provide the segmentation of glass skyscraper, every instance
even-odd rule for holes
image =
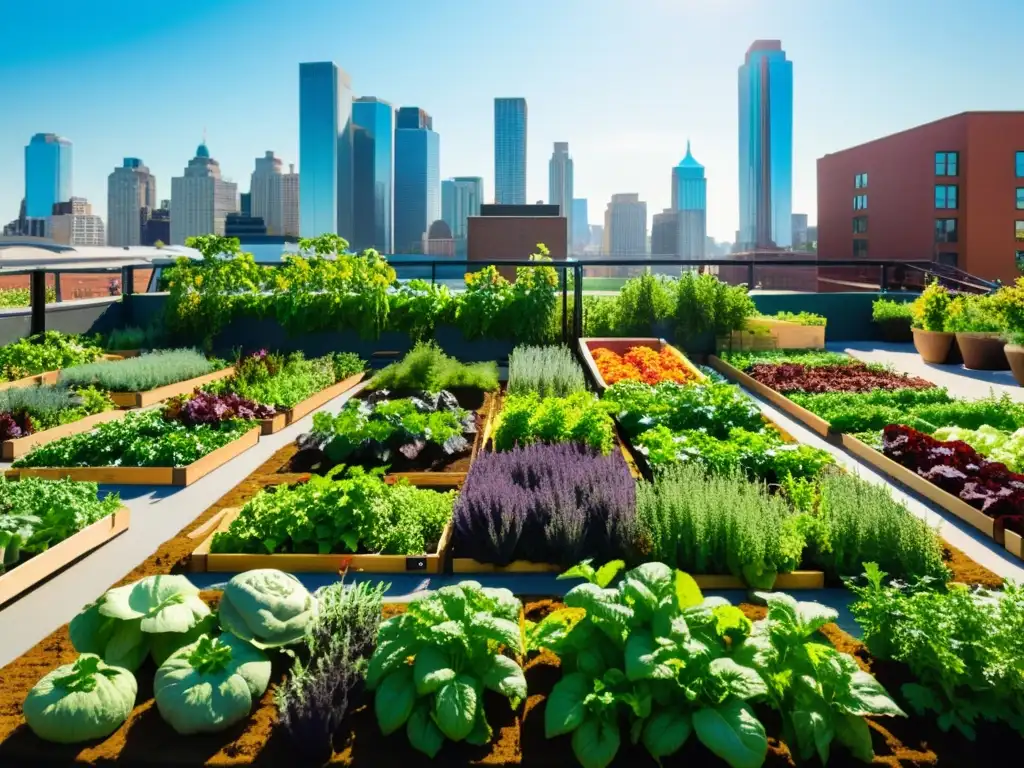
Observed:
[[[374,97],[360,97],[353,102],[354,142],[354,192],[352,249],[357,252],[371,247],[385,254],[393,253],[393,219],[392,215],[393,181],[394,113],[391,105]]]
[[[526,98],[496,98],[494,106],[495,185],[495,202],[499,204],[526,204],[527,112]]]
[[[739,142],[740,246],[746,248],[790,247],[791,243],[793,128],[793,68],[778,40],[758,40],[752,44],[738,73]]]
[[[677,243],[675,254],[685,259],[703,258],[705,254],[706,236],[706,189],[705,168],[692,156],[688,140],[685,158],[672,170],[672,210],[676,211],[677,235]]]
[[[414,107],[402,107],[397,111],[394,150],[394,252],[400,254],[421,253],[423,249],[423,238],[434,221],[441,219],[441,203],[439,145],[439,135],[432,130],[432,119],[425,111]]]
[[[68,140],[51,133],[40,133],[33,136],[25,149],[25,215],[29,218],[49,218],[53,213],[54,203],[68,201],[72,195],[72,143]]]
[[[300,229],[302,237],[313,237],[327,233],[336,233],[350,241],[353,237],[353,142],[351,81],[349,75],[331,62],[300,63],[299,145]]]
[[[455,177],[442,182],[442,218],[448,224],[455,242],[455,251],[457,256],[465,256],[468,242],[468,217],[479,216],[484,196],[482,177]]]

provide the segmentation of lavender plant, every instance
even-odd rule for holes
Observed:
[[[600,561],[624,558],[632,553],[635,527],[635,485],[623,457],[617,453],[604,457],[578,445],[568,444],[538,445],[480,456],[470,470],[454,511],[454,544],[457,555],[503,566],[517,559],[570,566],[588,557]]]

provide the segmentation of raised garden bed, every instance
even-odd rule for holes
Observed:
[[[661,354],[666,348],[687,373],[690,379],[699,382],[707,378],[695,367],[683,353],[660,338],[595,338],[581,338],[578,343],[578,350],[599,392],[603,392],[610,385],[604,379],[594,358],[594,351],[598,349],[606,349],[622,357],[635,347],[645,347]]]
[[[89,431],[99,424],[123,418],[127,411],[123,410],[113,410],[94,414],[79,420],[27,435],[23,437],[4,440],[0,446],[3,461],[12,461],[27,454],[39,446],[44,445],[60,438]]]
[[[719,347],[742,350],[793,349],[823,349],[825,345],[825,326],[810,326],[771,317],[753,317],[748,320],[747,330],[733,331],[729,337],[721,341]]]
[[[131,515],[128,507],[122,507],[111,514],[86,527],[50,548],[23,561],[0,576],[0,604],[5,603],[50,577],[88,553],[118,536],[129,528]]]
[[[357,386],[365,377],[364,372],[349,377],[309,397],[291,408],[281,411],[271,418],[261,420],[261,427],[263,436],[273,434],[296,422],[328,402],[344,394]]]
[[[68,478],[105,484],[188,486],[257,444],[261,431],[259,427],[254,427],[235,440],[213,451],[194,462],[182,467],[70,467],[64,468],[30,467],[8,470],[6,475],[10,480],[22,477],[38,477],[50,479]]]
[[[188,394],[208,383],[230,376],[234,371],[233,367],[229,367],[209,374],[145,391],[129,392],[111,392],[110,396],[120,408],[144,408],[176,396]]]

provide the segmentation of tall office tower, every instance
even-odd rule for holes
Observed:
[[[779,40],[757,40],[748,49],[744,63],[738,70],[740,243],[745,248],[783,248],[791,245],[792,175],[793,155],[793,64],[787,60]]]
[[[605,220],[605,237],[608,242],[608,250],[611,255],[635,257],[647,255],[647,202],[640,201],[638,193],[629,194],[613,194],[606,211]]]
[[[494,110],[495,204],[526,204],[527,114],[527,106],[525,98],[495,98]]]
[[[792,246],[794,250],[805,249],[811,242],[808,237],[808,215],[803,213],[793,213],[791,230],[792,232]]]
[[[573,161],[570,155],[568,142],[555,142],[552,155],[549,161],[549,204],[559,204],[561,215],[566,218],[568,238],[567,242],[571,243],[573,230],[572,222],[573,212]]]
[[[704,166],[693,158],[688,140],[686,154],[682,161],[672,170],[672,209],[678,211],[678,239],[675,254],[684,259],[703,259],[706,252],[706,183]]]
[[[479,216],[484,194],[482,177],[455,177],[442,182],[442,218],[449,226],[455,245],[455,255],[465,257],[467,253],[468,237],[468,217]]]
[[[92,206],[85,198],[73,197],[66,201],[58,202],[53,205],[51,214],[47,221],[47,235],[57,243],[74,246],[106,246],[106,235],[103,221],[101,217],[92,213]]]
[[[433,222],[441,218],[441,198],[439,164],[439,136],[432,128],[432,118],[424,110],[414,107],[402,107],[397,111],[394,150],[394,235],[393,248],[395,253],[422,253],[424,238]]]
[[[255,159],[255,167],[250,180],[250,209],[247,214],[243,207],[242,213],[254,217],[262,218],[268,235],[278,236],[284,234],[282,188],[282,161],[271,151],[266,151],[264,157]]]
[[[590,243],[590,228],[588,218],[588,201],[584,198],[573,198],[572,203],[572,227],[570,231],[572,248],[570,252],[581,253]]]
[[[393,248],[393,215],[392,211],[394,162],[394,110],[389,103],[374,97],[358,97],[353,104],[354,196],[352,250],[357,251],[373,248],[382,253],[391,253]]]
[[[110,246],[132,246],[142,244],[145,221],[149,213],[157,207],[157,192],[156,179],[139,158],[124,158],[122,166],[115,168],[108,178],[107,226],[106,230],[107,242]]]
[[[306,238],[335,232],[348,240],[352,239],[353,205],[353,138],[351,78],[332,62],[300,63],[299,123],[300,207],[301,234]]]
[[[72,144],[69,140],[50,133],[40,133],[33,136],[25,149],[25,193],[26,215],[28,219],[46,219],[51,216],[54,204],[70,199],[72,195]]]
[[[281,181],[282,216],[282,234],[291,237],[300,237],[300,205],[299,200],[300,188],[299,175],[295,170],[294,164],[289,164],[289,170],[287,174],[282,174]]]
[[[170,244],[183,245],[188,237],[210,234],[225,235],[226,214],[239,211],[239,204],[237,184],[222,180],[219,163],[211,157],[205,142],[197,148],[195,157],[189,162],[182,177],[172,178]]]

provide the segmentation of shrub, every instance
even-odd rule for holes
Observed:
[[[437,326],[454,323],[457,302],[456,296],[451,293],[447,286],[429,283],[423,280],[410,280],[391,290],[390,295],[389,327],[395,330],[406,332],[414,340],[427,340],[434,336]]]
[[[913,319],[912,324],[913,328],[931,331],[944,331],[948,309],[950,304],[950,295],[947,289],[934,280],[926,287],[922,293],[911,305],[911,310]]]
[[[190,349],[152,351],[135,358],[116,361],[106,361],[72,367],[61,371],[58,382],[67,386],[96,386],[109,391],[118,392],[144,391],[202,376],[216,370],[217,364],[196,350]]]
[[[690,339],[709,332],[718,337],[745,328],[748,319],[756,314],[756,306],[748,294],[746,285],[731,286],[708,274],[697,274],[689,270],[680,277],[677,288],[676,318],[678,339]]]
[[[793,323],[803,326],[822,327],[826,327],[827,323],[827,319],[825,316],[809,312],[803,311],[796,313],[785,311],[780,311],[773,317],[778,320]]]
[[[913,313],[912,302],[898,301],[881,298],[877,298],[872,305],[872,319],[876,322],[905,321],[909,323],[912,319]]]
[[[369,390],[387,389],[392,391],[417,390],[436,392],[458,388],[470,388],[488,391],[497,390],[499,383],[497,365],[494,361],[467,365],[447,356],[435,342],[419,342],[401,361],[391,364],[375,375],[368,385]]]
[[[454,548],[458,556],[503,566],[517,559],[568,566],[586,557],[613,559],[629,555],[634,537],[635,485],[623,457],[617,452],[605,458],[577,445],[534,445],[506,452],[481,454],[470,469],[454,512]]]
[[[651,334],[655,324],[672,317],[676,301],[676,283],[663,276],[656,276],[648,272],[640,276],[627,280],[616,299],[616,335],[628,336],[632,335],[645,336]]]
[[[618,316],[617,297],[605,296],[583,296],[583,336],[588,337],[612,337],[624,335],[621,331]]]
[[[666,470],[652,482],[640,482],[637,487],[637,525],[642,556],[634,562],[654,560],[697,574],[733,574],[755,588],[771,588],[778,573],[792,571],[800,565],[804,544],[803,538],[795,534],[787,521],[794,514],[783,499],[768,492],[767,488],[735,474],[711,475],[695,465],[683,465]]]
[[[512,352],[509,358],[509,370],[508,391],[512,394],[522,394],[528,392],[533,392],[543,397],[551,396],[564,397],[576,392],[585,391],[587,387],[583,371],[571,350],[563,346],[538,347],[534,346],[517,346]]]
[[[998,300],[992,296],[985,296],[962,294],[952,299],[948,307],[944,330],[955,332],[984,333],[1002,332],[1006,327],[1000,313]]]
[[[556,397],[541,397],[534,393],[509,395],[504,404],[493,435],[495,449],[499,451],[509,450],[517,445],[524,447],[538,442],[545,443],[575,442],[605,454],[613,449],[613,421],[592,393],[581,391],[564,398]]]
[[[105,347],[110,350],[137,350],[158,348],[163,346],[166,334],[161,326],[154,324],[144,328],[133,326],[115,329],[107,336]]]
[[[25,288],[11,288],[7,289],[0,289],[0,308],[28,307],[31,303],[31,293],[29,289]],[[47,286],[45,291],[47,304],[56,302],[56,293],[55,288],[51,286]]]
[[[80,365],[94,361],[102,354],[102,349],[80,336],[66,335],[56,331],[47,331],[41,334],[20,339],[13,343],[0,347],[0,373],[5,381],[10,381],[41,373]]]
[[[820,486],[820,515],[828,533],[828,551],[819,555],[819,560],[826,571],[837,576],[854,576],[862,572],[864,562],[874,562],[903,578],[930,577],[945,581],[949,574],[943,562],[943,546],[937,534],[926,522],[909,511],[905,506],[894,499],[886,487],[872,484],[852,475],[836,473],[823,476]]]

